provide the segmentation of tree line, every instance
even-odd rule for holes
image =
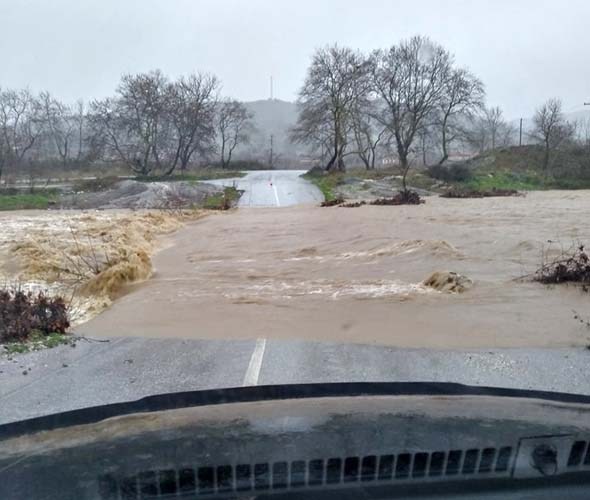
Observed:
[[[308,148],[328,171],[343,170],[349,156],[371,170],[382,160],[398,162],[403,174],[404,184],[411,164],[444,165],[455,150],[481,152],[513,144],[517,135],[516,128],[506,121],[500,108],[485,106],[485,86],[469,69],[458,66],[450,52],[426,37],[417,36],[367,54],[336,45],[319,49],[314,53],[297,100],[298,119],[291,131],[291,140]],[[35,164],[60,164],[72,167],[91,164],[122,164],[138,175],[167,174],[186,171],[191,165],[214,162],[226,169],[232,161],[237,147],[249,142],[255,129],[251,112],[239,101],[221,96],[221,82],[213,75],[198,72],[172,80],[158,70],[145,73],[123,75],[112,97],[67,105],[46,91],[36,94],[27,89],[0,89],[0,181],[6,169]],[[537,109],[527,139],[543,146],[543,169],[547,171],[557,150],[577,139],[590,147],[590,123],[572,124],[565,120],[559,99],[551,99]]]
[[[336,45],[319,49],[314,53],[298,98],[299,118],[292,132],[292,140],[309,145],[320,156],[327,171],[344,169],[347,156],[353,155],[369,169],[375,168],[378,155],[395,157],[403,173],[404,188],[408,169],[421,158],[423,164],[443,165],[449,158],[451,148],[459,142],[475,153],[512,144],[516,130],[504,118],[501,108],[485,106],[485,85],[466,68],[457,66],[452,53],[426,37],[416,36],[389,47],[366,54]],[[564,120],[560,100],[552,99],[537,110],[530,136],[545,147],[545,168],[552,150],[573,136],[574,128]],[[434,151],[437,157],[428,161],[426,151]]]
[[[58,162],[64,166],[95,162],[114,162],[125,165],[136,174],[147,175],[157,172],[166,175],[176,171],[184,171],[195,161],[210,161],[216,157],[223,168],[227,168],[237,147],[248,142],[254,127],[252,113],[238,100],[220,97],[221,83],[214,75],[198,73],[172,80],[157,70],[151,72],[123,76],[113,96],[86,104],[80,100],[74,105],[65,104],[46,91],[36,95],[27,89],[0,89],[0,180],[6,168],[38,162]]]

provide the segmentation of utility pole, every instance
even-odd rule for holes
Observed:
[[[519,139],[519,146],[522,146],[522,136],[523,120],[524,119],[520,118],[520,122]]]
[[[270,169],[274,169],[274,152],[273,148],[274,144],[274,136],[272,133],[270,136],[270,157],[269,159]]]
[[[270,100],[273,100],[273,77],[271,74],[270,79]]]

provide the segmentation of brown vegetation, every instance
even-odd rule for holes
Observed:
[[[366,205],[388,205],[392,206],[399,205],[417,205],[425,203],[424,201],[417,192],[410,190],[401,190],[391,198],[379,198],[372,201],[359,201],[346,203],[344,199],[340,197],[322,202],[320,206],[323,207],[330,207],[337,206],[349,208],[354,208]]]
[[[35,332],[45,335],[57,333],[65,333],[70,326],[65,301],[60,297],[49,297],[41,293],[34,294],[30,292],[26,293],[20,290],[12,291],[4,289],[0,291],[0,343],[25,341]]]
[[[586,290],[590,283],[590,260],[583,244],[566,251],[563,251],[559,257],[550,261],[544,260],[541,266],[533,275],[533,280],[545,284],[574,283],[582,284]]]
[[[373,201],[369,204],[376,205],[417,205],[421,204],[425,202],[416,191],[410,190],[401,190],[396,195],[391,198],[381,198]]]
[[[493,188],[489,190],[461,189],[451,189],[440,195],[440,197],[447,198],[476,198],[495,197],[518,196],[523,196],[519,191],[512,189],[507,189]]]
[[[26,232],[17,231],[12,238],[11,253],[17,257],[21,267],[19,274],[12,278],[48,285],[52,295],[73,296],[71,320],[75,322],[81,321],[109,306],[112,299],[119,295],[127,284],[147,279],[151,276],[152,270],[151,256],[157,248],[157,236],[179,229],[184,221],[197,219],[203,215],[203,211],[181,212],[162,211],[137,213],[101,213],[76,216],[56,216],[51,219],[51,224],[42,221],[27,228]]]

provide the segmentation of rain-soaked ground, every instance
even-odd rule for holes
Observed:
[[[574,318],[574,311],[590,317],[590,295],[574,287],[548,287],[515,279],[536,269],[549,239],[555,251],[577,242],[590,242],[590,193],[586,191],[531,192],[525,197],[453,200],[430,197],[422,206],[339,208],[301,207],[244,209],[192,222],[172,237],[172,245],[155,256],[153,279],[135,286],[106,311],[76,330],[94,336],[138,336],[204,338],[280,338],[385,344],[406,347],[462,348],[528,346],[571,346],[588,344],[590,330]],[[433,271],[452,270],[473,279],[474,287],[461,294],[440,293],[421,284]]]

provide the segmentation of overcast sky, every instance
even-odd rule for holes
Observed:
[[[122,73],[144,71],[157,68],[172,76],[199,70],[215,73],[222,80],[225,94],[244,100],[265,99],[269,94],[269,75],[274,75],[275,97],[292,101],[302,81],[311,55],[315,48],[335,42],[365,51],[388,46],[415,34],[427,35],[453,52],[459,64],[469,67],[486,85],[489,104],[502,106],[508,118],[531,115],[535,107],[545,99],[555,96],[563,98],[565,111],[581,110],[584,100],[590,101],[590,0],[538,0],[403,0],[9,0],[0,0],[0,87],[28,87],[35,91],[45,89],[68,101],[106,96],[112,93]]]

